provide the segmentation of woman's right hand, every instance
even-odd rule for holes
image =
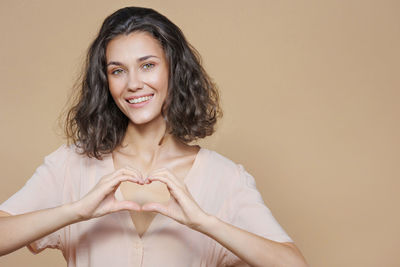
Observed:
[[[129,166],[125,167],[117,170],[112,173],[101,178],[94,188],[90,191],[80,200],[74,203],[77,209],[79,220],[86,220],[102,216],[114,212],[122,210],[131,210],[138,211],[142,208],[139,204],[132,201],[125,200],[121,201],[115,198],[115,192],[122,182],[128,181],[144,185],[144,180],[141,173],[137,170]]]
[[[94,188],[84,196],[81,200],[56,207],[31,212],[18,215],[13,215],[2,212],[0,214],[0,256],[7,254],[11,252],[59,229],[67,225],[81,221],[90,219],[121,210],[141,210],[140,204],[130,201],[120,201],[116,199],[114,195],[121,182],[129,181],[140,184],[144,184],[143,178],[140,172],[130,167],[125,167],[101,178]]]

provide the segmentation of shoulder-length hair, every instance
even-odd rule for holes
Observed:
[[[79,153],[102,160],[102,154],[111,153],[123,140],[129,120],[120,110],[114,101],[109,91],[106,66],[106,48],[108,43],[117,36],[123,34],[127,35],[136,31],[149,32],[162,46],[169,65],[169,80],[167,97],[162,107],[161,113],[167,124],[167,131],[183,142],[187,143],[211,135],[214,131],[214,127],[218,117],[222,117],[222,111],[219,104],[219,94],[216,86],[202,67],[200,55],[188,42],[179,28],[167,18],[152,9],[136,7],[126,7],[116,11],[105,19],[97,36],[88,49],[83,71],[74,86],[77,94],[73,99],[74,103],[66,113],[64,130],[69,145],[71,140],[81,150]]]

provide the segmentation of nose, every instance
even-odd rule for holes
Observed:
[[[143,88],[143,84],[144,84],[142,79],[139,73],[132,71],[131,71],[128,78],[128,88],[132,90],[136,90],[141,89]]]

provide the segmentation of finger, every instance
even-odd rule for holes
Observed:
[[[129,165],[126,165],[124,168],[128,170],[134,171],[135,173],[142,178],[143,178],[143,175],[141,171]]]
[[[170,216],[167,208],[164,206],[158,203],[145,203],[141,208],[141,210],[146,211],[150,211],[157,212],[166,216]]]
[[[120,201],[116,202],[113,210],[114,212],[124,210],[139,211],[141,210],[141,206],[137,203],[132,201],[127,201],[128,200],[124,201]]]
[[[166,184],[167,188],[172,196],[179,202],[181,202],[182,199],[185,195],[184,190],[174,183],[169,177],[163,176],[157,176],[155,177],[149,177],[147,178],[151,181],[158,181],[163,183]]]
[[[137,169],[132,169],[124,167],[124,168],[119,169],[116,174],[117,175],[122,174],[131,175],[141,179],[142,181],[143,179],[143,177],[140,171],[136,170]]]
[[[145,182],[141,178],[128,175],[121,174],[123,175],[120,176],[124,177],[128,178],[127,179],[123,181],[128,181],[136,183],[143,185]]]
[[[103,181],[106,182],[115,179],[116,176],[123,175],[128,175],[136,177],[141,179],[142,181],[143,179],[143,178],[140,172],[138,171],[126,168],[121,168],[119,169],[113,173],[102,178]]]
[[[158,169],[156,169],[150,172],[147,176],[147,177],[151,176],[164,175],[168,172],[168,169],[164,167]]]
[[[148,176],[161,175],[170,175],[175,176],[170,169],[166,168],[167,167],[163,167],[152,171],[148,174]]]
[[[145,184],[148,179],[149,181],[149,177],[165,177],[172,181],[176,186],[178,186],[182,187],[182,183],[169,169],[165,168],[161,168],[149,174],[147,178],[143,181],[145,181]],[[151,179],[150,180],[151,182]]]
[[[172,180],[165,176],[156,175],[158,176],[153,176],[147,177],[147,180],[151,182],[156,181],[158,181],[165,184],[166,185],[168,189],[176,190],[176,184],[171,181]]]
[[[111,189],[112,190],[116,190],[117,187],[123,182],[129,181],[132,182],[140,184],[143,184],[143,181],[136,177],[133,177],[129,175],[125,175],[121,174],[121,175],[114,177],[114,179],[107,182],[109,183],[105,184],[106,187]]]
[[[114,179],[104,182],[99,188],[100,191],[98,192],[102,192],[103,198],[111,193],[115,193],[117,189],[120,185],[123,182],[128,181],[140,184],[144,184],[143,181],[139,180],[139,178],[130,176],[131,175],[121,175],[115,176]]]

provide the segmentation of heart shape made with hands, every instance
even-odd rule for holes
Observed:
[[[153,181],[149,184],[141,184],[134,182],[129,181],[125,181],[120,184],[120,188],[122,195],[125,200],[133,201],[142,206],[147,203],[154,203],[167,204],[171,197],[170,193],[167,187],[164,183],[157,181]]]

